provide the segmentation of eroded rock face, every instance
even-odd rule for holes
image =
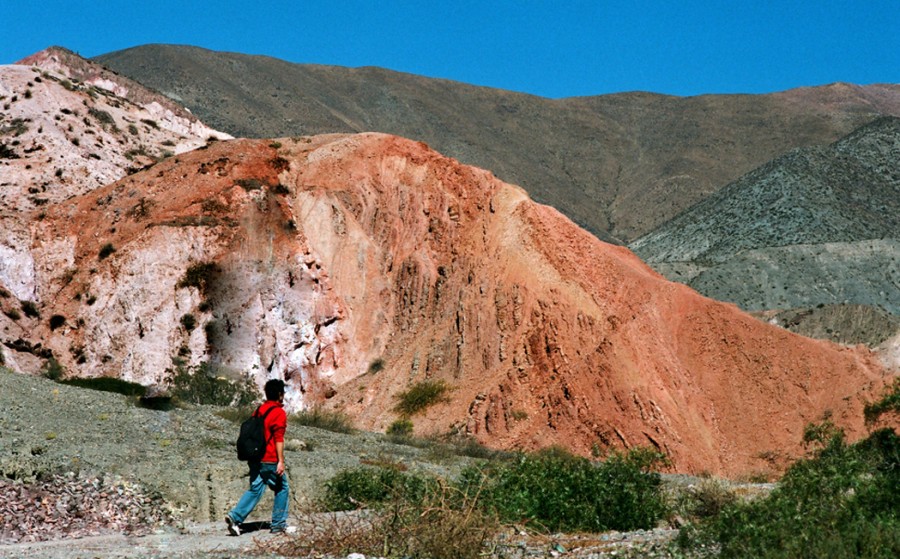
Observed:
[[[33,223],[30,253],[42,319],[20,318],[21,335],[50,349],[73,374],[118,376],[146,384],[162,382],[177,354],[192,364],[209,361],[237,377],[287,379],[290,409],[326,402],[351,412],[361,427],[383,431],[395,418],[396,394],[419,381],[438,378],[451,385],[450,399],[413,418],[418,433],[461,431],[497,447],[533,449],[559,443],[586,454],[593,449],[653,446],[668,453],[679,471],[742,474],[765,471],[798,452],[804,426],[827,412],[853,435],[862,433],[862,402],[888,380],[881,366],[865,348],[846,348],[797,336],[663,279],[625,248],[602,243],[551,208],[533,203],[522,190],[408,140],[378,133],[260,141],[232,140],[173,157],[112,184],[45,208],[44,218]],[[64,315],[65,323],[51,330],[49,316]],[[185,315],[193,316],[195,328],[185,326]]]

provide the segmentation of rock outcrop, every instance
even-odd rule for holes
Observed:
[[[678,471],[742,474],[765,470],[784,457],[798,455],[803,426],[827,413],[853,435],[861,433],[863,400],[888,379],[869,351],[810,340],[763,323],[731,306],[706,299],[684,286],[668,282],[624,248],[603,243],[549,207],[534,204],[520,188],[503,183],[488,172],[460,164],[416,142],[380,133],[219,142],[165,160],[104,187],[45,207],[32,223],[30,247],[39,317],[20,316],[4,335],[51,352],[71,374],[116,376],[146,384],[164,382],[175,356],[193,364],[209,360],[224,374],[252,377],[259,385],[272,376],[289,382],[288,404],[292,409],[327,402],[352,414],[361,427],[383,430],[395,419],[396,394],[422,380],[442,380],[452,387],[448,400],[413,418],[418,433],[464,432],[496,447],[530,449],[561,443],[579,452],[649,445],[668,453]]]

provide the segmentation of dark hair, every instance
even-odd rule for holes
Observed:
[[[277,379],[270,379],[265,385],[264,390],[267,400],[277,401],[285,391],[285,385],[284,381]]]

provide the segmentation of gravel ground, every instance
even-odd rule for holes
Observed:
[[[237,537],[227,536],[222,518],[246,488],[246,465],[236,460],[232,448],[238,425],[214,415],[216,408],[200,407],[162,411],[142,409],[126,396],[63,385],[41,378],[16,374],[0,368],[0,557],[64,559],[97,558],[188,558],[229,559],[258,556],[277,557],[266,548],[280,538],[262,530]],[[325,481],[340,470],[367,462],[399,462],[411,469],[448,476],[466,463],[464,458],[432,455],[426,450],[392,443],[373,433],[340,434],[289,424],[287,460],[292,490],[292,522],[303,525],[298,516]],[[492,556],[501,559],[524,559],[559,556],[595,559],[610,557],[670,557],[665,545],[677,534],[677,529],[661,528],[655,530],[591,535],[540,535],[512,532],[499,535]],[[250,521],[265,521],[271,510],[271,494],[267,494]],[[699,480],[683,476],[666,476],[669,486],[682,490]],[[742,494],[765,493],[772,486],[741,486]]]

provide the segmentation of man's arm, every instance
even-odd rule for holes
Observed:
[[[280,442],[276,442],[275,445],[277,456],[276,475],[282,475],[285,469],[284,454],[284,441]]]

